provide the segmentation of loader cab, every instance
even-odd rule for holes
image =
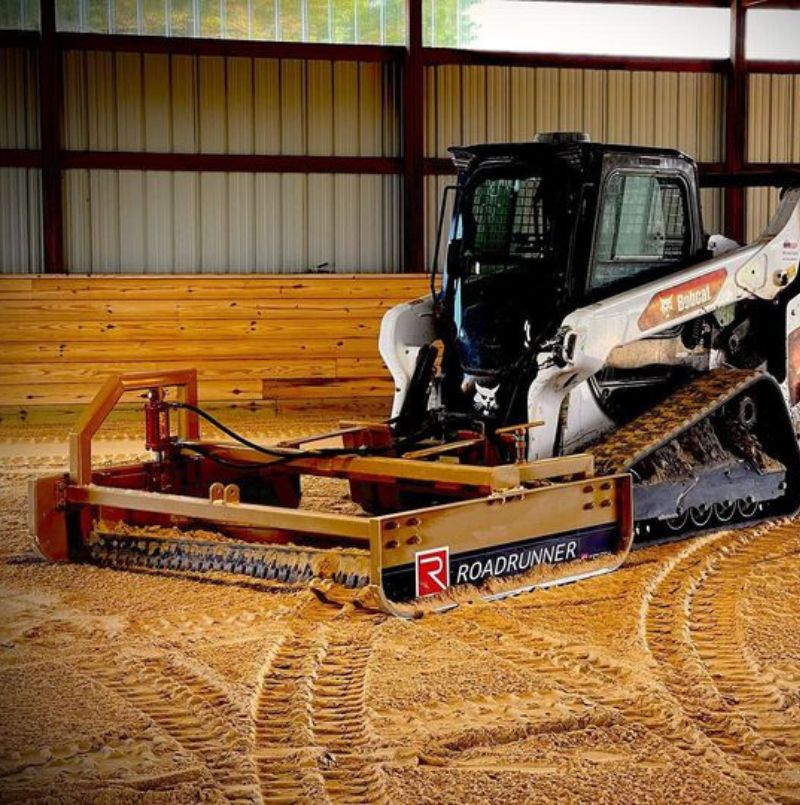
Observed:
[[[531,361],[570,311],[675,271],[696,260],[703,248],[695,164],[677,151],[611,146],[558,136],[547,141],[523,144],[496,144],[450,149],[459,174],[438,300],[440,333],[450,355],[451,375],[456,359],[461,375],[491,384],[530,368]]]

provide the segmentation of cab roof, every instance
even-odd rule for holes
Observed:
[[[455,165],[459,171],[466,170],[478,163],[497,161],[502,162],[534,162],[565,161],[574,163],[576,160],[585,165],[599,160],[607,154],[624,154],[654,159],[678,159],[694,165],[694,161],[679,150],[655,147],[600,143],[576,140],[571,142],[547,142],[493,143],[450,147],[448,150]]]

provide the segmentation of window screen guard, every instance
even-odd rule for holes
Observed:
[[[656,269],[660,266],[672,266],[684,260],[688,254],[689,240],[687,197],[684,185],[679,179],[648,174],[618,172],[613,174],[606,183],[599,218],[591,283],[593,289],[599,289]]]

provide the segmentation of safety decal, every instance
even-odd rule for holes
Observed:
[[[654,295],[639,319],[639,329],[644,331],[678,318],[710,304],[715,300],[727,278],[727,269],[721,268],[661,291]]]
[[[450,585],[449,547],[442,547],[415,553],[416,591],[417,598],[444,592]]]

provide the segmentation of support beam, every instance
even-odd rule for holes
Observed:
[[[746,62],[746,66],[748,74],[758,73],[769,74],[800,74],[800,61],[756,60],[751,60]]]
[[[424,71],[422,41],[422,0],[405,0],[407,36],[403,75],[402,140],[403,141],[404,177],[403,199],[404,271],[412,273],[425,271],[424,244],[424,184],[423,169],[424,147]]]
[[[637,70],[667,72],[723,72],[728,62],[724,59],[658,58],[636,56],[616,56],[604,55],[490,51],[449,48],[425,48],[423,54],[424,64],[449,65],[473,65],[535,67],[612,70]]]
[[[42,156],[40,150],[14,149],[0,148],[0,167],[17,168],[40,168],[42,163]]]
[[[38,31],[33,31],[5,29],[0,31],[0,48],[22,48],[31,49],[39,47],[40,41],[40,36]]]
[[[397,158],[287,155],[227,154],[207,154],[143,152],[91,151],[64,151],[62,158],[62,169],[90,169],[221,172],[278,173],[326,173],[390,175],[402,173],[402,161]]]
[[[746,10],[743,0],[731,0],[730,9],[730,59],[727,71],[727,87],[725,121],[725,172],[734,173],[741,171],[746,163],[747,97],[748,86],[745,56],[745,30]],[[744,242],[746,231],[745,190],[741,187],[728,187],[725,191],[725,234],[737,241]]]
[[[63,218],[62,209],[60,116],[62,107],[61,60],[56,39],[55,0],[40,0],[41,18],[41,44],[39,52],[39,93],[40,139],[42,158],[42,214],[44,241],[44,268],[46,273],[63,273]]]
[[[129,52],[265,58],[368,62],[388,62],[399,61],[403,58],[404,50],[398,46],[362,45],[292,42],[261,41],[238,39],[206,39],[202,38],[84,33],[59,33],[58,42],[60,50]]]

